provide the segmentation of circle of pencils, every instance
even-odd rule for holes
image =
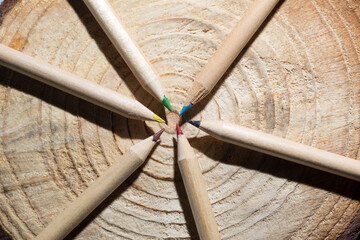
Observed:
[[[360,162],[346,157],[309,146],[226,122],[220,121],[186,121],[219,140],[301,164],[354,180],[360,181]],[[51,86],[132,119],[148,120],[163,123],[166,122],[139,102],[111,90],[40,61],[0,44],[0,64],[31,77]],[[63,239],[121,184],[127,178],[144,163],[156,145],[164,129],[134,145],[113,164],[78,197],[72,202],[38,235],[35,239]],[[256,32],[280,0],[255,0],[216,52],[196,78],[185,103],[181,111],[180,116],[194,105],[207,96]],[[146,60],[139,47],[133,42],[111,7],[106,0],[83,0],[117,50],[129,67],[144,89],[171,111],[172,107],[156,74],[150,63]],[[198,162],[193,150],[178,124],[176,124],[177,140],[177,161],[198,232],[201,239],[220,239],[220,233],[207,191],[207,187]]]

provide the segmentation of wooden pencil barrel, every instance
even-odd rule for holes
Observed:
[[[206,121],[202,123],[201,128],[216,138],[221,140],[227,142],[256,151],[264,153],[300,164],[328,172],[358,181],[360,181],[360,161],[319,149],[265,133],[222,121]]]
[[[197,159],[188,141],[184,135],[178,135],[178,164],[182,177],[182,178],[187,194],[200,238],[203,240],[220,240],[220,236],[218,228],[208,195],[207,188],[206,184],[204,179]]]
[[[163,87],[161,86],[159,77],[150,64],[145,58],[140,49],[137,45],[131,38],[115,14],[115,13],[109,4],[107,0],[84,0],[84,1],[107,35],[117,50],[119,52],[142,86],[159,101],[161,102],[164,96]]]
[[[38,60],[20,52],[0,44],[0,63],[4,66],[31,77],[39,81],[83,99],[112,111],[129,118],[145,120],[154,120],[153,113],[139,102],[135,100],[122,95],[112,90],[106,88],[56,67],[54,67],[47,63],[39,61]]]
[[[211,91],[245,46],[258,29],[264,22],[279,0],[256,0],[241,18],[234,28],[229,34],[224,41],[216,51],[214,55],[200,72],[195,81],[192,91],[196,92],[190,93],[189,96],[195,98],[191,101],[194,105],[207,95]],[[198,93],[197,90],[200,92],[199,96],[192,96]]]
[[[125,180],[139,167],[143,164],[151,149],[155,146],[155,142],[152,142],[152,137],[150,137],[137,144],[141,144],[141,148],[136,145],[123,155],[106,171],[97,179],[77,198],[63,211],[34,239],[38,240],[59,240],[63,239],[104,200]],[[134,147],[138,147],[137,151],[132,150]]]

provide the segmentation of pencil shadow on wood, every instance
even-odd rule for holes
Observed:
[[[223,84],[224,82],[229,76],[234,69],[239,63],[242,58],[249,48],[258,37],[264,29],[268,24],[274,15],[279,9],[283,3],[284,1],[285,0],[280,0],[273,10],[266,19],[256,32],[243,49],[230,66],[215,86],[209,94],[203,99],[192,107],[186,112],[185,111],[183,118],[181,119],[193,119],[193,117],[200,113],[207,105],[214,96],[218,90]]]
[[[4,229],[0,226],[0,240],[10,240],[13,238],[9,237],[11,236],[7,234]]]
[[[165,120],[165,111],[163,105],[159,102],[150,94],[142,88],[142,87],[127,65],[109,39],[89,10],[83,1],[68,0],[68,2],[73,9],[76,13],[90,36],[96,43],[99,48],[106,58],[109,63],[114,69],[137,100],[139,101],[161,117]]]
[[[173,141],[174,159],[174,181],[176,189],[179,199],[181,207],[183,211],[184,217],[186,221],[186,225],[190,236],[191,236],[191,239],[199,239],[199,236],[197,231],[196,226],[192,212],[189,201],[187,196],[186,191],[177,162],[177,142],[174,137]]]
[[[8,87],[32,96],[54,107],[62,110],[72,115],[77,116],[90,122],[101,128],[111,131],[118,136],[125,138],[129,138],[129,136],[133,139],[143,139],[153,134],[149,128],[145,125],[143,121],[128,119],[122,116],[71,95],[37,81],[31,78],[1,66],[0,67],[0,86]],[[57,130],[62,127],[55,124],[63,124],[63,122],[52,121],[52,133],[55,134]],[[129,129],[136,129],[136,131],[129,131]],[[34,104],[34,107],[38,108],[39,106]],[[40,116],[34,116],[33,115],[34,119]],[[39,114],[43,105],[42,103]]]
[[[19,0],[4,0],[0,5],[0,24],[1,26],[6,15],[15,5]]]
[[[143,164],[142,166],[141,166],[131,175],[111,194],[94,210],[65,238],[67,240],[74,239],[91,223],[98,217],[102,218],[101,217],[100,214],[106,209],[115,201],[120,198],[123,193],[130,187],[131,187],[136,180],[138,178],[142,171],[142,167],[149,161],[150,157],[156,149],[158,145],[150,152],[149,156]],[[112,225],[115,226],[117,225]]]
[[[351,222],[345,231],[339,236],[337,240],[359,240],[360,238],[360,210],[359,210],[356,215]]]
[[[280,178],[286,179],[290,181],[296,182],[331,192],[356,200],[360,200],[360,191],[354,191],[354,189],[360,189],[360,183],[355,181],[322,171],[308,167],[302,165],[261,153],[237,146],[217,140],[209,136],[204,136],[204,137],[189,139],[191,146],[215,161],[230,165],[235,165],[246,169],[253,170]]]

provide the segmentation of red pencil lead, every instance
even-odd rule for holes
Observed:
[[[176,125],[177,135],[183,135],[183,133],[179,125],[177,123]]]

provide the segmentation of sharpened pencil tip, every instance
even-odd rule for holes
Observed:
[[[168,99],[164,94],[164,97],[162,101],[163,105],[169,110],[172,112],[172,107],[169,100]]]
[[[185,106],[184,105],[180,113],[180,116],[190,108],[194,105],[191,103],[189,105]]]
[[[165,130],[163,127],[162,129],[153,135],[153,140],[154,142],[158,141],[160,137],[164,131]]]
[[[153,116],[154,120],[155,120],[160,123],[165,123],[165,121],[157,115],[154,113]]]
[[[177,135],[183,135],[183,133],[179,125],[177,123],[176,125]]]
[[[188,120],[185,122],[187,122],[198,128],[200,127],[201,123],[201,121],[196,121]]]

